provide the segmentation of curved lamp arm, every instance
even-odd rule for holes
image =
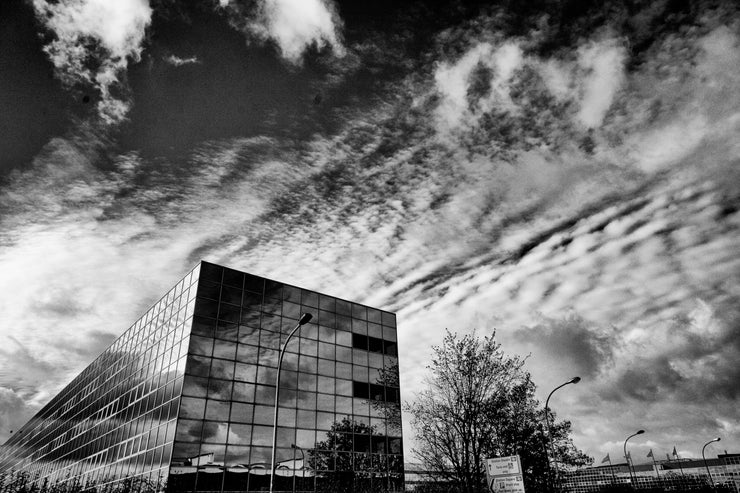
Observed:
[[[301,317],[296,325],[290,333],[282,347],[280,352],[277,370],[275,396],[273,425],[272,444],[270,484],[269,492],[273,493],[274,481],[276,466],[276,441],[277,429],[280,380],[281,367],[285,351],[288,344],[293,335],[300,329],[300,327],[307,323],[312,319],[312,315],[309,313],[304,313]]]

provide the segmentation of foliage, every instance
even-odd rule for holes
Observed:
[[[398,402],[391,400],[370,400],[370,405],[381,417],[385,419],[389,435],[401,435],[402,426],[402,422],[400,400],[400,396],[398,396]],[[379,370],[379,375],[375,383],[398,392],[400,386],[399,367],[398,363],[394,363]]]
[[[27,471],[18,471],[0,472],[0,493],[135,493],[155,493],[166,490],[166,485],[158,481],[140,478],[128,478],[116,482],[99,485],[87,483],[83,485],[77,478],[54,482],[44,480],[36,483],[32,481]]]
[[[434,355],[430,366],[431,376],[427,381],[427,388],[419,393],[416,401],[408,406],[417,435],[418,448],[414,450],[426,468],[457,487],[461,493],[476,493],[486,491],[485,458],[518,454],[521,460],[525,485],[528,491],[547,491],[547,452],[548,440],[542,426],[543,410],[534,396],[535,386],[528,372],[524,370],[525,358],[506,356],[494,336],[480,338],[473,334],[460,337],[448,331],[441,346],[433,348]],[[569,421],[556,421],[553,416],[554,424],[551,428],[558,464],[581,467],[594,461],[576,449],[569,437],[571,430]]]
[[[355,440],[359,437],[365,437],[369,440],[371,435],[375,434],[375,428],[363,423],[355,421],[345,416],[341,421],[334,422],[328,432],[325,440],[316,443],[316,447],[307,453],[310,467],[318,472],[317,482],[323,490],[339,493],[350,493],[355,490],[359,479],[352,462],[352,452],[355,447]]]

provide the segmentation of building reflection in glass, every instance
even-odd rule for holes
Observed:
[[[395,314],[204,262],[200,264],[6,444],[0,469],[21,471],[38,485],[83,484],[102,492],[126,487],[130,491],[208,492],[265,491],[269,486],[272,421],[279,348],[303,312],[315,316],[290,342],[282,367],[275,491],[403,491],[403,457]]]

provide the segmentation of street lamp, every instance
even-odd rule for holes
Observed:
[[[634,482],[633,474],[632,469],[630,462],[631,462],[629,458],[628,458],[626,446],[629,439],[635,436],[645,433],[645,430],[641,429],[635,433],[627,437],[625,440],[623,448],[624,452],[624,456],[627,462],[628,470],[630,477],[631,482]]]
[[[270,483],[269,492],[273,493],[276,464],[276,447],[277,429],[280,380],[281,367],[284,355],[287,345],[291,338],[301,327],[312,319],[312,315],[309,313],[304,313],[300,318],[298,322],[288,336],[280,351],[277,371],[275,397],[274,412],[272,442],[271,465]]]
[[[548,438],[550,443],[551,455],[552,460],[555,461],[555,455],[553,442],[551,432],[548,413],[549,405],[549,401],[554,392],[563,387],[570,384],[576,384],[580,382],[581,378],[577,376],[564,383],[560,385],[551,391],[547,398],[544,411],[545,415],[545,421]],[[550,465],[550,459],[548,456],[547,466],[548,464],[548,476],[552,478],[552,469]],[[556,472],[556,479],[557,477],[557,470]]]
[[[305,457],[303,448],[295,444],[291,443],[291,448],[295,450],[299,450],[301,454],[301,467],[300,469],[301,473],[299,477],[305,478],[306,465],[305,464]],[[294,455],[293,470],[294,475],[297,475],[296,470],[295,459]],[[296,485],[294,481],[293,486],[293,491],[296,492]]]
[[[716,491],[708,465],[705,456],[705,447],[711,443],[720,441],[721,439],[720,437],[716,437],[705,444],[702,448],[702,456],[703,460],[708,476],[710,484],[712,487],[713,491]]]
[[[295,444],[291,444],[291,448],[294,449],[299,450],[301,454],[302,467],[305,466],[305,455],[302,447],[299,446]]]

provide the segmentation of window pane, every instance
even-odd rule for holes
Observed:
[[[322,359],[318,359],[318,373],[321,375],[325,375],[331,377],[333,377],[335,373],[335,368],[334,370],[335,365],[334,361],[330,360]]]
[[[234,379],[239,381],[250,382],[256,382],[257,366],[252,364],[246,364],[237,362],[235,368],[235,372]]]
[[[206,407],[206,419],[213,420],[224,421],[228,421],[229,417],[229,412],[230,404],[229,402],[213,400],[208,400]]]
[[[213,399],[226,400],[231,400],[232,381],[214,379],[210,379],[208,386],[208,397]]]
[[[202,441],[208,443],[226,443],[228,423],[224,422],[218,422],[206,421],[203,425],[203,430]]]
[[[202,420],[179,419],[177,426],[177,430],[175,439],[179,441],[198,443],[200,442],[201,435],[203,424]]]
[[[251,435],[252,425],[238,424],[234,424],[232,423],[229,428],[228,439],[228,444],[245,445],[249,445],[251,440]]]
[[[368,319],[367,318],[367,312],[366,307],[355,303],[352,303],[352,317],[364,320]]]
[[[234,360],[236,356],[236,352],[237,344],[233,342],[229,342],[220,340],[216,340],[214,345],[213,352],[213,356],[217,358],[221,358],[225,359]]]
[[[208,377],[210,372],[210,364],[211,360],[208,358],[197,356],[191,356],[187,358],[187,362],[186,373],[196,376]]]
[[[203,399],[187,397],[182,397],[181,399],[180,416],[186,418],[191,418],[200,419],[203,417],[205,409],[205,400]]]
[[[207,356],[212,356],[213,344],[214,340],[211,338],[202,337],[194,335],[191,335],[189,345],[189,353],[192,354]]]
[[[197,377],[189,375],[185,376],[182,390],[182,394],[186,396],[201,397],[206,397],[207,393],[208,379],[203,377]]]
[[[222,288],[221,293],[221,301],[233,305],[237,306],[241,305],[243,292],[239,287],[233,287],[224,285]]]
[[[344,346],[351,347],[352,345],[352,333],[343,331],[338,331],[336,334],[336,344]]]
[[[213,359],[212,363],[210,376],[213,378],[229,379],[229,380],[233,379],[234,375],[234,367],[235,363],[231,361],[217,359]]]
[[[257,424],[271,425],[273,423],[274,415],[274,406],[260,405],[256,405],[254,408],[254,423]]]
[[[231,408],[230,421],[240,423],[253,423],[253,410],[254,406],[252,404],[248,404],[237,402],[233,402]]]
[[[255,389],[255,385],[251,383],[234,382],[233,389],[232,400],[236,401],[249,402],[253,402],[254,398]]]

